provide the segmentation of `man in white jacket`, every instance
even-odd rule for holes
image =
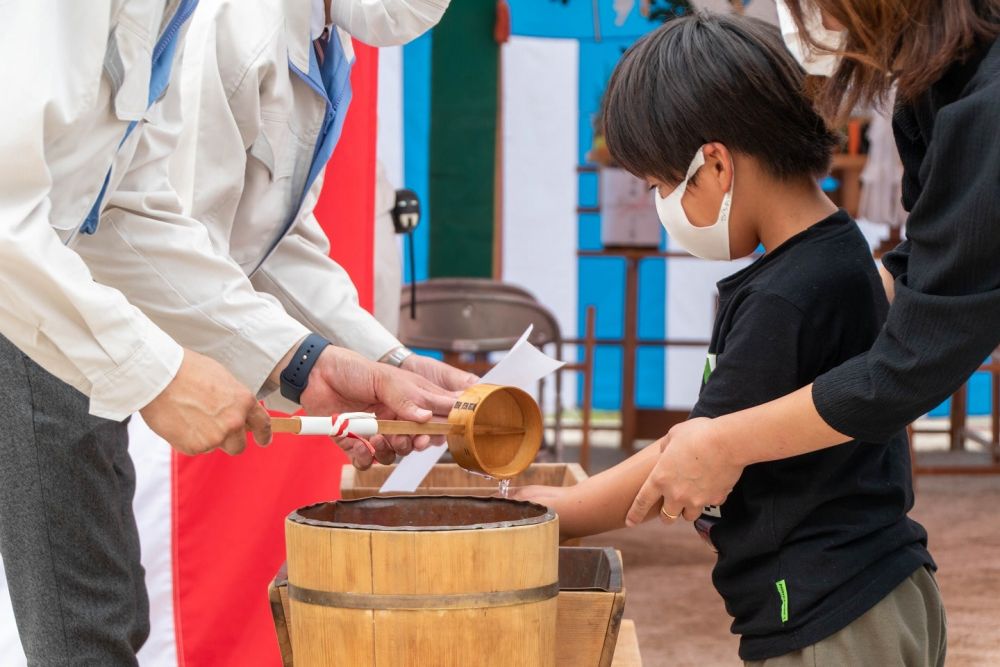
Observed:
[[[172,178],[191,216],[206,226],[215,249],[236,261],[259,292],[267,295],[314,332],[369,359],[396,364],[455,391],[475,381],[475,377],[430,358],[412,354],[358,302],[356,290],[347,273],[329,257],[330,242],[313,214],[328,160],[336,144],[351,96],[349,75],[354,57],[350,34],[374,46],[398,45],[416,38],[438,22],[449,4],[446,0],[202,0],[186,44],[183,79],[184,129],[179,148],[172,157]],[[372,455],[360,442],[344,442],[359,468],[371,465]],[[384,463],[394,458],[394,451],[383,447],[378,454]],[[409,446],[405,439],[395,447],[395,453],[407,454]],[[144,301],[143,295],[125,291],[134,300]],[[102,244],[102,252],[115,254],[116,250]],[[210,313],[217,320],[225,319],[226,313]]]
[[[182,214],[180,201],[167,179],[167,161],[179,131],[179,87],[169,85],[186,26],[198,0],[90,0],[86,3],[0,2],[0,76],[9,99],[0,112],[0,400],[4,424],[0,438],[0,545],[22,644],[31,665],[132,665],[148,630],[148,611],[131,502],[135,476],[126,449],[125,419],[136,410],[179,451],[196,454],[221,446],[232,454],[242,450],[248,425],[261,443],[269,439],[269,421],[253,393],[279,384],[283,372],[290,392],[317,412],[373,407],[420,421],[449,406],[452,396],[426,380],[306,337],[310,330],[287,315],[279,304],[258,294],[237,264],[216,254],[205,228]],[[242,316],[219,320],[208,314],[233,311]],[[119,290],[147,294],[129,302]]]

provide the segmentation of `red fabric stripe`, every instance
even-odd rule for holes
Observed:
[[[322,195],[316,206],[316,216],[331,240],[331,257],[347,270],[357,287],[361,305],[370,311],[373,306],[374,217],[377,117],[377,49],[354,42],[357,59],[352,73],[353,97],[343,133],[329,162]]]
[[[174,630],[177,656],[179,667],[183,667],[186,663],[184,655],[183,637],[179,587],[175,582],[179,581],[180,573],[178,565],[180,561],[178,548],[179,506],[178,500],[179,496],[178,482],[179,478],[179,454],[175,451],[171,451],[171,496],[170,500],[171,508],[171,548],[172,580],[174,584],[172,592],[173,600]]]
[[[180,664],[186,667],[248,667],[281,665],[267,597],[267,585],[284,559],[284,517],[297,507],[339,497],[340,469],[347,458],[329,438],[284,436],[264,450],[250,443],[246,452],[235,458],[218,452],[198,458],[175,457],[173,503],[175,620]],[[354,277],[362,304],[370,308],[372,301],[372,271],[375,157],[377,50],[355,43],[357,61],[352,75],[353,99],[340,142],[329,167],[316,215],[333,241],[334,255]]]

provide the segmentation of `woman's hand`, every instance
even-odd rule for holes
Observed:
[[[632,526],[640,524],[654,507],[663,501],[659,517],[669,525],[682,516],[689,521],[697,520],[706,505],[721,505],[741,475],[743,468],[715,436],[713,419],[695,418],[674,426],[658,444],[661,452],[657,462],[640,489],[627,514],[626,524]]]
[[[744,468],[750,464],[789,458],[849,441],[850,437],[835,431],[820,416],[812,400],[812,385],[808,385],[792,393],[767,403],[713,419],[695,418],[674,426],[665,437],[650,447],[659,446],[661,454],[635,498],[626,518],[627,525],[636,525],[663,500],[660,517],[668,525],[681,516],[690,521],[697,519],[706,505],[721,505],[740,477]]]

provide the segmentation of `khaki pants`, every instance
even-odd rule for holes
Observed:
[[[926,568],[921,567],[870,610],[840,631],[804,649],[762,661],[745,662],[746,667],[942,667],[945,662],[946,638],[946,620],[938,587],[931,573]]]

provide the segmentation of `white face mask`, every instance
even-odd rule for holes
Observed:
[[[806,0],[802,4],[804,27],[810,38],[827,49],[820,49],[809,43],[805,35],[800,34],[786,0],[777,0],[777,11],[782,38],[789,50],[807,73],[822,76],[831,76],[839,64],[840,57],[830,51],[842,49],[847,32],[830,30],[823,25],[822,14],[818,6]]]
[[[661,223],[670,237],[691,254],[702,259],[717,260],[731,260],[729,235],[729,224],[734,180],[723,197],[719,213],[715,223],[707,227],[697,227],[690,222],[682,205],[682,199],[689,181],[705,162],[703,151],[705,147],[700,147],[688,169],[685,179],[665,198],[656,193],[656,208]]]

